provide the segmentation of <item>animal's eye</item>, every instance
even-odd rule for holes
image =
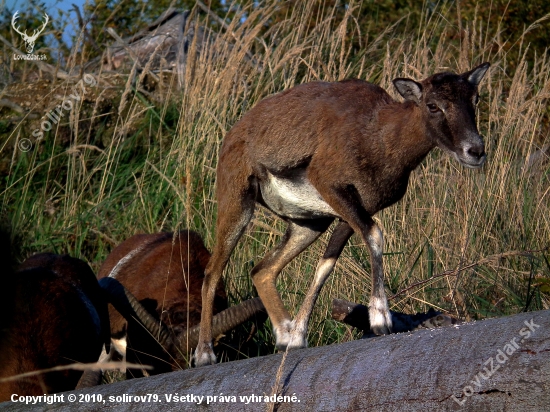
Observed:
[[[429,110],[431,113],[435,113],[441,110],[439,108],[437,105],[433,104],[427,104],[427,106]]]

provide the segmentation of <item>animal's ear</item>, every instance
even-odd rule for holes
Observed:
[[[418,104],[420,104],[422,97],[422,84],[418,83],[413,80],[405,78],[397,78],[393,80],[393,83],[400,95],[407,100],[413,101]]]
[[[468,72],[464,73],[462,76],[468,80],[468,82],[477,87],[481,81],[491,64],[487,62],[482,64]]]

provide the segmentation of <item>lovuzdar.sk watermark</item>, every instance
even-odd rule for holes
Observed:
[[[44,54],[33,54],[35,43],[39,36],[44,30],[46,26],[49,21],[49,16],[44,12],[44,22],[39,29],[35,29],[32,35],[28,35],[26,30],[22,32],[17,23],[17,19],[19,18],[19,11],[16,11],[12,18],[12,26],[15,31],[20,34],[26,46],[26,50],[28,54],[24,55],[16,54],[13,55],[14,60],[30,60],[37,61],[46,60],[47,56]]]
[[[23,55],[15,54],[14,52],[13,59],[15,60],[36,61],[42,61],[47,60],[47,55],[45,54],[31,54]]]
[[[466,385],[462,390],[463,399],[462,400],[453,395],[452,398],[455,402],[462,406],[467,400],[467,398],[472,396],[475,392],[474,386],[480,389],[487,380],[497,372],[500,368],[506,364],[511,356],[520,348],[522,343],[531,337],[540,326],[540,325],[535,324],[533,318],[529,321],[524,321],[524,326],[519,332],[519,337],[515,337],[498,349],[496,355],[487,359],[484,363],[483,371],[479,371],[471,382],[472,385]]]

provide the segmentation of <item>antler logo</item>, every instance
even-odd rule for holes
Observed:
[[[19,33],[26,44],[26,49],[29,54],[32,53],[35,45],[35,42],[40,34],[42,33],[46,26],[49,20],[49,16],[44,12],[45,21],[40,29],[35,29],[32,36],[27,35],[26,31],[22,33],[16,25],[16,21],[19,17],[18,15],[19,11],[15,11],[17,12],[13,15],[12,22],[12,26],[17,33]]]

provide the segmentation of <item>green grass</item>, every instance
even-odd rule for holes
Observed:
[[[456,39],[457,17],[452,10],[440,9],[423,17],[424,25],[395,36],[390,28],[376,39],[366,39],[354,23],[355,2],[342,20],[333,19],[329,8],[313,28],[302,23],[315,10],[306,2],[265,33],[263,22],[275,8],[270,2],[249,14],[245,22],[237,15],[215,44],[216,54],[201,53],[187,68],[183,89],[168,75],[150,96],[142,93],[126,79],[102,72],[88,102],[73,109],[71,123],[51,132],[27,154],[13,148],[17,140],[28,136],[36,126],[24,121],[3,135],[2,156],[11,159],[0,189],[0,209],[21,241],[21,258],[43,251],[69,254],[86,260],[96,271],[114,246],[135,233],[166,231],[189,228],[200,232],[211,250],[217,211],[215,200],[215,169],[222,137],[246,110],[268,95],[308,81],[358,77],[376,82],[397,98],[390,81],[396,77],[424,78],[439,70],[465,71],[486,60],[493,63],[480,88],[478,128],[485,137],[489,158],[481,170],[467,170],[436,148],[412,175],[405,199],[376,215],[384,231],[386,284],[392,310],[407,312],[426,311],[430,306],[466,319],[503,316],[527,310],[548,309],[550,269],[550,170],[548,161],[526,168],[529,157],[549,141],[550,58],[545,54],[528,63],[519,61],[515,72],[507,72],[507,55],[482,31],[480,22],[463,22],[464,40]],[[330,319],[331,300],[336,297],[367,304],[370,291],[370,263],[368,254],[359,237],[353,236],[325,287],[313,314],[308,341],[312,347],[356,338],[350,330]],[[260,207],[233,255],[224,276],[232,304],[254,294],[249,274],[253,266],[279,241],[285,225]],[[296,313],[328,238],[326,234],[283,271],[279,282],[281,294],[292,313]],[[257,336],[258,354],[273,349],[268,325]],[[111,90],[110,104],[99,106],[101,92]],[[256,65],[245,58],[246,51],[252,51]],[[447,276],[431,277],[449,271]],[[420,284],[398,294],[415,283]]]

